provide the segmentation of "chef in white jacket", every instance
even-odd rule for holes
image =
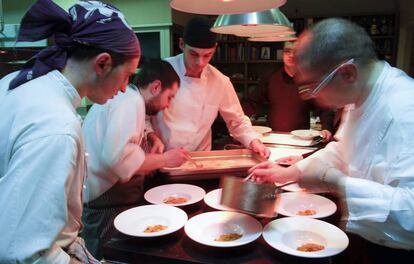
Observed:
[[[414,120],[414,80],[398,69],[391,67],[388,63],[377,59],[372,42],[364,29],[353,23],[342,19],[329,19],[319,23],[313,28],[301,35],[297,47],[295,56],[300,72],[297,80],[300,85],[300,92],[306,97],[315,97],[318,102],[334,108],[344,108],[341,125],[336,135],[337,142],[331,142],[323,149],[288,168],[283,168],[270,163],[260,164],[252,170],[257,181],[269,181],[284,182],[292,180],[299,180],[300,184],[307,188],[324,188],[338,195],[341,202],[342,215],[341,222],[345,230],[356,234],[376,244],[388,247],[414,250]]]
[[[165,59],[174,67],[181,79],[181,86],[174,100],[169,108],[159,113],[152,121],[155,130],[161,137],[167,149],[183,147],[191,151],[211,150],[211,127],[219,112],[233,137],[247,147],[267,158],[270,152],[261,142],[258,135],[253,129],[249,118],[245,116],[233,86],[228,77],[224,75],[208,63],[213,57],[216,47],[216,34],[210,31],[211,21],[205,17],[195,17],[189,21],[185,28],[184,35],[179,44],[184,53]]]
[[[99,263],[85,248],[83,241],[78,235],[81,228],[82,198],[85,172],[84,153],[85,153],[80,119],[75,110],[80,106],[81,98],[87,96],[94,102],[103,103],[119,92],[125,90],[129,76],[134,74],[140,58],[140,46],[135,34],[125,22],[123,16],[117,9],[97,1],[81,2],[74,5],[68,13],[50,0],[37,0],[22,19],[18,40],[27,41],[34,41],[51,37],[56,43],[44,49],[23,66],[19,72],[7,76],[0,81],[0,111],[2,115],[0,125],[0,263]]]
[[[85,203],[83,217],[84,227],[82,235],[90,252],[99,259],[102,257],[102,246],[110,238],[114,231],[113,221],[117,214],[138,204],[142,199],[145,175],[157,169],[164,167],[178,167],[188,159],[188,151],[178,148],[161,153],[145,153],[143,146],[146,142],[145,127],[146,114],[153,115],[159,111],[168,107],[177,92],[180,81],[177,74],[168,62],[160,60],[152,60],[144,64],[140,69],[136,80],[138,88],[130,83],[126,92],[118,95],[103,105],[93,105],[84,120],[83,127],[86,149],[88,153],[87,163],[88,169],[87,189],[84,199]]]

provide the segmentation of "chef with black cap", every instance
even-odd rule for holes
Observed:
[[[153,127],[164,143],[167,150],[179,147],[183,147],[191,151],[200,151],[211,150],[211,127],[219,112],[223,118],[230,132],[234,138],[263,157],[267,158],[270,152],[261,142],[257,133],[253,130],[250,120],[244,114],[233,86],[229,78],[223,74],[209,63],[213,56],[217,45],[216,34],[210,31],[212,23],[208,18],[199,16],[192,19],[186,25],[183,38],[178,42],[183,53],[166,59],[174,68],[181,80],[181,86],[170,106],[152,119]]]

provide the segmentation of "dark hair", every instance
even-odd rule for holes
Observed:
[[[204,16],[196,16],[189,20],[185,27],[183,37],[184,42],[188,45],[195,48],[212,48],[216,46],[217,40],[217,34],[210,30],[212,26],[212,21],[208,18]]]
[[[113,63],[113,68],[123,64],[133,58],[130,56],[128,56],[117,53],[103,49],[91,46],[81,44],[77,44],[69,49],[67,52],[68,52],[68,58],[71,58],[77,61],[83,61],[88,60],[93,58],[101,53],[107,53],[111,55]]]
[[[375,51],[374,44],[364,28],[348,20],[339,18],[331,18],[323,20],[312,27],[309,31],[305,31],[300,38],[302,45],[296,50],[295,57],[296,62],[307,68],[314,69],[318,69],[321,71],[325,71],[352,58],[354,58],[358,64],[363,65],[378,59]]]
[[[142,88],[146,86],[152,82],[156,80],[160,80],[162,85],[161,84],[162,90],[171,87],[175,83],[180,84],[180,79],[178,75],[170,63],[160,59],[154,59],[146,62],[139,70],[135,79],[134,84],[140,88]]]

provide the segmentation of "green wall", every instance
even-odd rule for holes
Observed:
[[[131,26],[143,26],[158,25],[171,24],[172,20],[171,9],[169,5],[169,0],[108,0],[107,3],[111,3],[123,12]],[[6,24],[18,24],[26,11],[35,0],[3,0],[4,20]],[[75,0],[55,0],[56,3],[66,10],[76,2]]]

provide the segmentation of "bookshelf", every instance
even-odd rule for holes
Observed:
[[[399,20],[396,14],[370,14],[366,15],[356,15],[340,16],[343,18],[348,19],[358,24],[364,28],[370,36],[374,43],[377,54],[380,59],[389,62],[392,66],[396,66],[398,42],[398,34]],[[310,17],[308,18],[296,18],[290,19],[294,26],[295,31],[299,34],[306,28],[323,19],[328,17]],[[334,15],[329,17],[335,17]]]
[[[260,79],[272,72],[282,65],[282,51],[283,43],[271,42],[250,42],[245,38],[238,37],[230,35],[219,35],[218,44],[215,54],[211,63],[224,74],[229,77],[235,88],[241,102],[248,94],[250,90],[255,89],[258,84]]]

